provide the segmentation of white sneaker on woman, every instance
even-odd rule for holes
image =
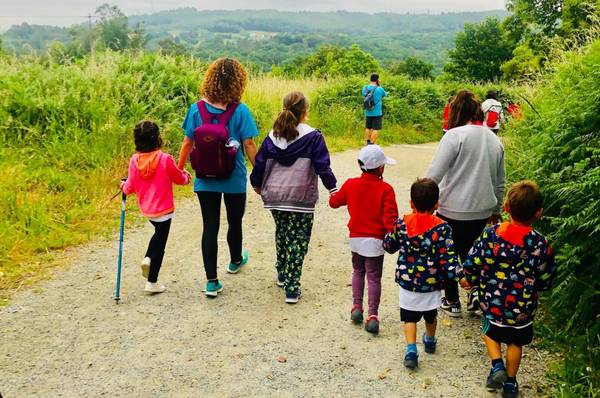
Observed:
[[[145,289],[144,287],[144,292],[152,294],[158,294],[164,292],[167,288],[163,285],[157,282],[156,283],[146,282]]]

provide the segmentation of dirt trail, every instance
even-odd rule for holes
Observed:
[[[112,300],[117,243],[113,241],[90,244],[71,251],[72,265],[35,289],[20,293],[0,314],[0,393],[5,397],[71,397],[122,396],[127,397],[342,396],[492,397],[482,386],[489,365],[480,338],[478,318],[466,316],[456,320],[440,315],[438,353],[426,355],[419,343],[420,369],[412,374],[402,366],[404,343],[398,308],[398,288],[393,279],[395,257],[386,256],[381,309],[381,333],[375,337],[349,322],[351,265],[346,235],[347,212],[330,210],[323,199],[316,214],[314,231],[302,278],[304,296],[296,307],[284,304],[282,291],[275,286],[273,220],[256,195],[250,194],[245,223],[245,244],[251,252],[251,263],[238,275],[227,275],[220,266],[220,276],[226,290],[215,300],[205,298],[200,291],[205,279],[200,254],[201,217],[198,204],[192,199],[179,203],[160,280],[170,287],[165,294],[149,297],[142,294],[143,281],[138,266],[151,231],[150,225],[126,232],[122,302],[117,307]],[[401,212],[408,209],[408,188],[415,177],[423,175],[435,150],[435,144],[392,146],[385,151],[399,162],[386,170],[386,179],[395,187]],[[535,349],[527,348],[519,379],[524,397],[539,396],[544,382],[544,365]],[[333,168],[341,182],[359,172],[355,164],[356,150],[333,155]],[[224,227],[221,236],[220,264],[228,263]]]

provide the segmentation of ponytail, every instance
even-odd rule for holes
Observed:
[[[289,142],[297,138],[299,134],[297,128],[308,109],[308,100],[301,92],[292,92],[285,97],[283,101],[283,109],[279,114],[274,123],[273,128],[273,133],[276,138],[282,138]]]
[[[451,129],[463,126],[469,123],[476,122],[483,122],[484,117],[480,102],[472,92],[468,90],[461,90],[455,96],[450,105],[450,112],[448,120],[448,129]]]

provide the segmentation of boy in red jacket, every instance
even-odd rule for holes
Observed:
[[[368,285],[368,294],[369,316],[365,323],[365,329],[369,332],[375,334],[379,332],[378,308],[381,294],[381,281],[384,257],[383,240],[386,234],[393,226],[398,216],[398,212],[394,190],[391,185],[383,181],[384,168],[386,164],[392,165],[396,163],[393,159],[387,158],[381,148],[376,145],[368,145],[361,150],[358,157],[358,162],[363,174],[358,178],[353,178],[346,181],[339,191],[330,196],[329,204],[333,209],[346,205],[350,216],[348,226],[350,233],[350,248],[352,253],[353,275],[352,279],[353,305],[351,312],[351,320],[359,325],[363,320],[363,310],[362,306],[366,274]]]

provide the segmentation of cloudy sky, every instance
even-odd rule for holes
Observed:
[[[324,0],[306,0],[302,1],[294,0],[227,0],[213,1],[173,0],[39,0],[0,0],[0,29],[5,29],[14,23],[28,22],[33,24],[68,25],[85,21],[83,16],[93,12],[97,6],[104,2],[117,5],[127,14],[140,14],[188,6],[200,9],[264,9],[329,11],[342,10],[373,12],[413,12],[474,11],[498,9],[504,8],[505,0]]]

